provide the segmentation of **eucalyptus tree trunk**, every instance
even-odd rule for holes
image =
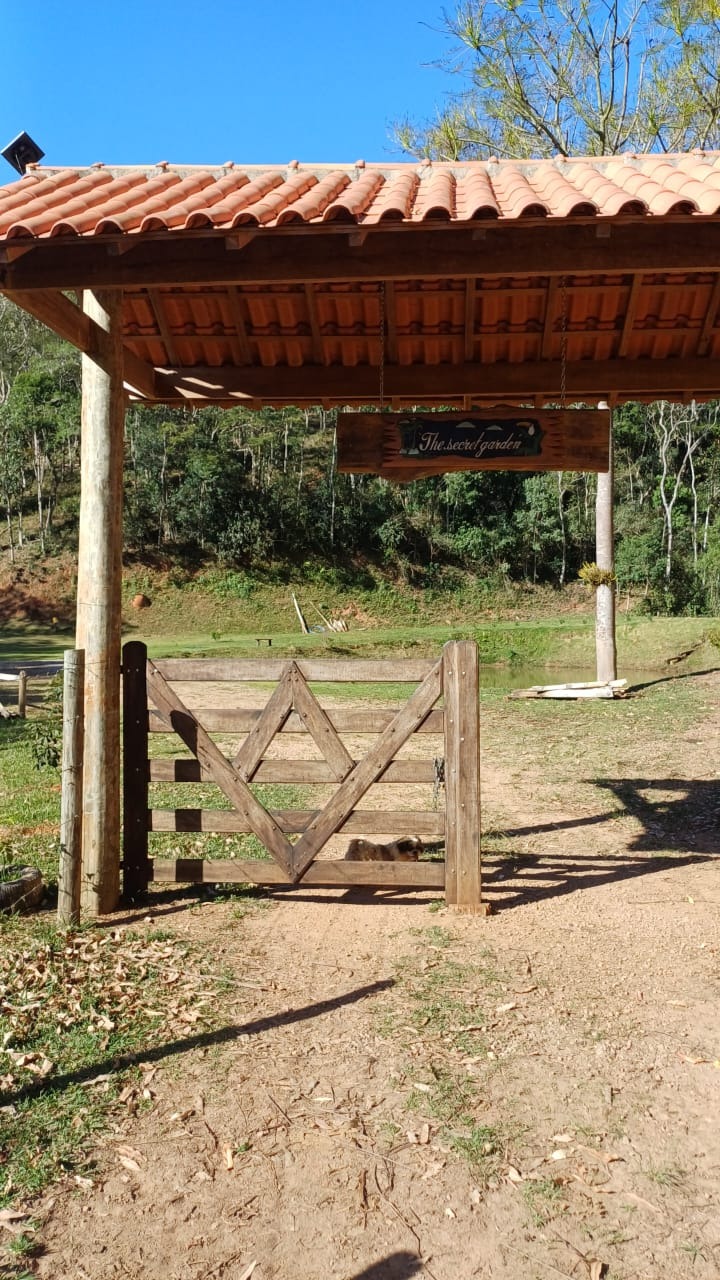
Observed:
[[[599,584],[596,589],[596,668],[598,681],[606,682],[617,678],[617,661],[615,623],[614,542],[614,476],[612,422],[611,417],[610,430],[609,466],[607,473],[598,474],[596,505],[596,568],[613,577],[608,582]]]

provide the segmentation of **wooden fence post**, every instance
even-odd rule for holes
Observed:
[[[448,642],[443,648],[443,682],[445,710],[446,862],[446,901],[462,911],[489,914],[488,906],[481,901],[479,710],[478,650],[474,641]]]
[[[132,641],[125,644],[122,652],[123,696],[123,895],[125,899],[132,899],[147,889],[149,880],[148,843],[148,744],[147,649],[142,642]]]
[[[83,310],[93,323],[97,340],[92,351],[82,355],[81,488],[79,526],[76,646],[85,650],[85,754],[83,778],[82,905],[91,917],[116,910],[119,896],[120,866],[120,687],[124,392],[123,388],[122,291],[84,291]]]
[[[84,651],[66,650],[64,656],[61,821],[60,828],[61,851],[59,868],[57,921],[60,927],[77,924],[80,917],[83,753],[84,741]]]
[[[26,718],[27,684],[27,674],[25,670],[21,670],[18,674],[18,698],[17,702],[18,714],[19,718]]]

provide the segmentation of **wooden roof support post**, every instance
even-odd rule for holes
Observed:
[[[114,910],[118,903],[120,854],[120,672],[121,650],[121,577],[124,407],[121,326],[122,291],[84,292],[83,311],[106,335],[82,361],[81,500],[80,504],[76,646],[85,651],[85,747],[82,812],[82,906],[91,917]]]

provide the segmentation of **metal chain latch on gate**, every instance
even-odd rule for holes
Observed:
[[[433,760],[433,789],[432,794],[433,808],[437,809],[439,805],[439,799],[440,789],[445,783],[445,761],[444,757],[435,757]]]

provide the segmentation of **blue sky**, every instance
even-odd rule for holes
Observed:
[[[25,129],[46,152],[44,164],[144,164],[165,160],[178,163],[272,163],[403,159],[390,137],[392,122],[407,115],[420,120],[431,116],[455,87],[452,76],[429,65],[448,48],[440,26],[444,0],[235,0],[126,0],[114,6],[99,0],[39,0],[31,5],[0,0],[0,28],[3,50],[0,78],[0,148]],[[0,159],[0,184],[13,181],[13,171]]]

